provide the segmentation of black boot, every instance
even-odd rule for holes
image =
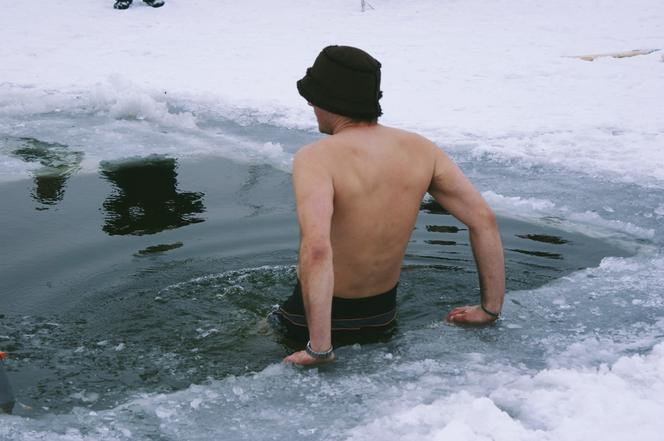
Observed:
[[[143,0],[146,4],[155,8],[157,8],[162,6],[166,3],[162,0]]]
[[[129,8],[129,7],[132,3],[132,0],[116,0],[114,7],[116,9],[121,9],[123,10]]]

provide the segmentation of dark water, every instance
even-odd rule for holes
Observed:
[[[140,392],[171,392],[208,381],[261,370],[292,350],[265,323],[266,314],[292,291],[298,235],[289,175],[268,165],[239,163],[219,158],[180,160],[158,156],[102,163],[97,174],[77,174],[80,156],[61,146],[24,139],[16,148],[16,156],[41,164],[33,180],[0,184],[3,211],[0,220],[0,350],[12,353],[7,368],[19,401],[33,410],[18,406],[17,414],[68,413],[75,405],[95,409],[111,408]],[[397,332],[390,344],[395,349],[422,330],[435,326],[451,307],[477,301],[479,291],[466,228],[434,203],[424,202],[408,249],[399,294],[399,318]],[[545,226],[501,218],[500,224],[507,260],[507,289],[511,291],[535,288],[580,269],[597,265],[604,256],[626,256],[626,251],[599,240]]]

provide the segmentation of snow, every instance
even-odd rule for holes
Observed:
[[[236,1],[169,0],[163,8],[153,9],[138,1],[127,11],[112,10],[112,0],[55,0],[47,2],[16,2],[0,16],[0,60],[0,114],[45,112],[99,99],[99,90],[113,90],[120,96],[137,89],[155,100],[177,99],[214,109],[238,121],[256,120],[289,127],[315,129],[311,111],[295,90],[295,84],[324,45],[352,44],[368,51],[383,63],[384,122],[421,131],[442,145],[466,144],[477,154],[487,153],[533,163],[557,163],[574,170],[613,174],[624,180],[664,182],[664,112],[660,103],[664,92],[664,65],[661,51],[630,58],[601,58],[589,63],[569,56],[637,49],[664,49],[664,5],[650,0],[577,2],[572,0],[542,1],[519,0],[421,1],[374,0],[374,9],[363,13],[357,0],[275,2],[262,0]],[[151,101],[109,102],[111,117],[166,117],[174,119]],[[186,114],[174,123],[190,128],[196,121]]]

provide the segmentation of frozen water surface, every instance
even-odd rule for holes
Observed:
[[[656,212],[663,191],[559,168],[510,163],[473,155],[457,145],[448,148],[499,213],[507,260],[508,290],[504,320],[487,329],[460,329],[440,322],[446,310],[477,299],[476,275],[464,226],[426,199],[406,257],[399,295],[399,327],[390,341],[338,348],[339,362],[313,371],[279,365],[290,347],[270,330],[263,317],[293,289],[297,236],[289,175],[282,159],[316,134],[264,124],[255,126],[211,120],[201,123],[193,134],[182,128],[177,135],[208,141],[215,137],[220,154],[180,154],[158,148],[160,124],[134,120],[155,147],[137,148],[129,158],[110,155],[92,168],[80,170],[89,157],[104,154],[77,141],[75,147],[62,143],[70,138],[95,136],[100,125],[114,132],[112,117],[77,114],[76,135],[68,133],[63,115],[44,117],[30,138],[24,130],[4,134],[2,147],[8,156],[21,162],[33,178],[5,181],[0,190],[13,211],[3,216],[5,306],[0,322],[0,345],[15,355],[8,367],[22,404],[0,429],[0,436],[10,439],[412,439],[463,435],[478,439],[499,435],[500,439],[570,439],[591,420],[595,437],[621,434],[619,424],[638,424],[645,439],[654,439],[648,419],[664,406],[656,391],[662,387],[662,298],[659,286],[664,273],[664,262],[660,255],[661,215]],[[260,153],[267,139],[279,140],[279,155]],[[136,132],[117,131],[117,145],[130,146]],[[647,412],[634,415],[632,407],[647,406]],[[601,425],[608,414],[613,425]]]

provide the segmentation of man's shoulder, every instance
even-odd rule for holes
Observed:
[[[330,149],[324,147],[330,143],[329,137],[303,146],[294,154],[292,166],[293,173],[297,173],[300,170],[316,170],[316,173],[328,175],[330,161],[329,154]]]
[[[330,138],[325,138],[305,145],[296,152],[294,156],[294,161],[299,162],[308,161],[314,159],[324,153],[324,146],[330,144]]]
[[[432,146],[436,146],[433,142],[424,136],[416,132],[410,130],[388,126],[382,126],[384,130],[392,136],[401,139],[410,144],[420,145],[429,147]]]

